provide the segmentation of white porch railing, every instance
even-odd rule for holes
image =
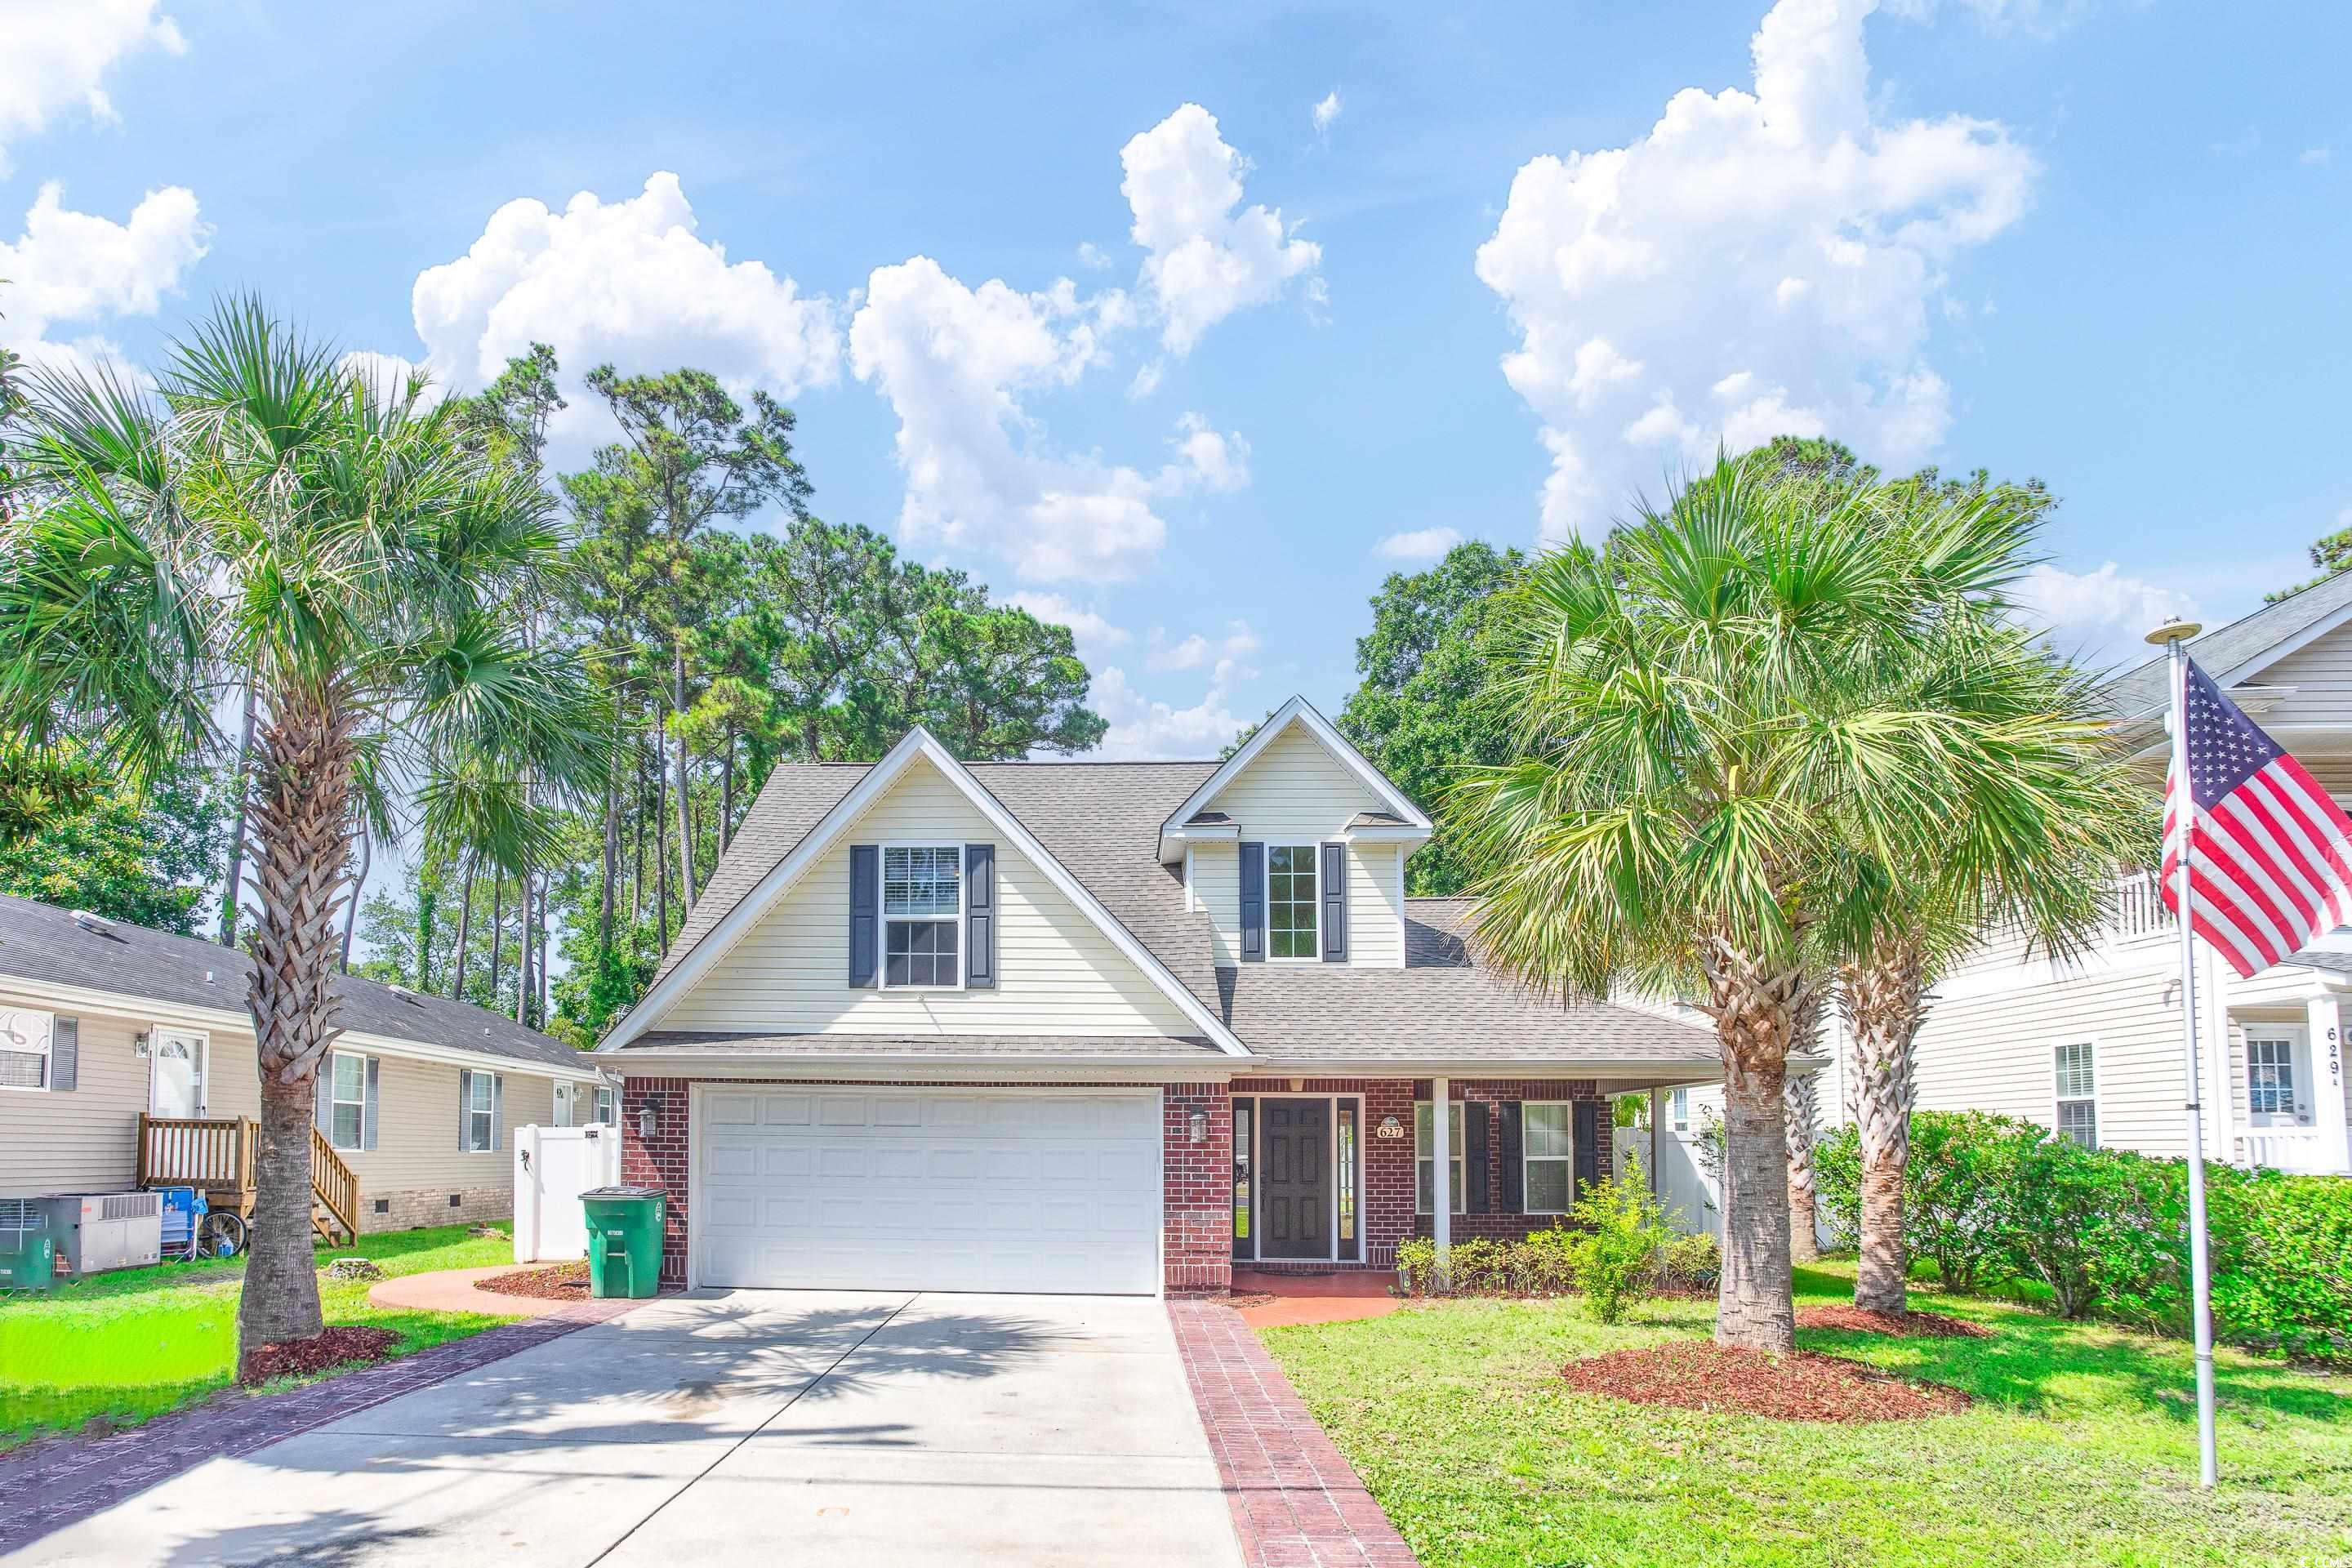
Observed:
[[[2342,1148],[2336,1146],[2336,1141],[2311,1130],[2246,1130],[2236,1134],[2238,1163],[2254,1168],[2271,1168],[2292,1173],[2349,1174]]]

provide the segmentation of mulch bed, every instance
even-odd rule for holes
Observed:
[[[542,1300],[570,1300],[589,1299],[589,1265],[584,1261],[575,1261],[541,1268],[520,1269],[475,1280],[475,1289],[499,1294]]]
[[[1571,1388],[1639,1403],[1713,1413],[1757,1415],[1780,1420],[1849,1423],[1915,1419],[1959,1412],[1972,1403],[1967,1393],[1940,1385],[1910,1382],[1839,1357],[1801,1350],[1786,1357],[1703,1342],[1678,1342],[1645,1349],[1629,1350],[1569,1363],[1560,1373]]]
[[[1796,1315],[1797,1328],[1833,1330],[1901,1337],[1953,1338],[1990,1338],[1995,1331],[1984,1325],[1928,1311],[1912,1310],[1901,1316],[1848,1306],[1829,1306],[1808,1309]]]
[[[286,1376],[314,1373],[347,1363],[382,1360],[399,1342],[400,1335],[387,1329],[362,1326],[332,1326],[313,1338],[263,1345],[252,1353],[246,1369],[247,1382],[264,1382]]]

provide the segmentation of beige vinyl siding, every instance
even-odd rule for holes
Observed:
[[[2245,684],[2257,687],[2293,687],[2294,691],[2255,717],[2264,728],[2297,723],[2342,724],[2352,721],[2352,626],[2339,627],[2249,677]]]
[[[1205,911],[1210,921],[1214,964],[1230,968],[1240,961],[1238,848],[1236,843],[1216,842],[1192,845],[1193,894],[1196,905]]]
[[[2006,985],[1981,971],[1968,986],[1953,985],[1933,1004],[1916,1044],[1916,1107],[1923,1110],[1979,1110],[2052,1125],[2055,1110],[2054,1047],[2069,1041],[2095,1041],[2095,1070],[2100,1145],[2173,1157],[2185,1152],[2180,1010],[2169,942],[2159,939],[2129,943],[2056,979],[2048,963],[2014,965]]]
[[[1340,839],[1358,813],[1389,809],[1302,724],[1295,722],[1272,741],[1204,808],[1227,813],[1239,824],[1240,838],[1274,844],[1316,844]],[[1347,847],[1349,868],[1349,961],[1353,964],[1392,968],[1400,963],[1404,920],[1396,891],[1396,845],[1350,843]],[[1225,926],[1219,903],[1210,902],[1212,912],[1218,915],[1218,963],[1238,961],[1238,858],[1226,875],[1233,909],[1232,926]],[[1196,886],[1202,874],[1196,859]]]
[[[763,1032],[827,1032],[877,1035],[1032,1034],[1075,1036],[1190,1035],[1199,1030],[1171,998],[929,763],[918,760],[742,938],[651,1026]],[[994,843],[996,847],[1000,980],[997,989],[973,991],[852,989],[847,983],[848,858],[852,843]]]
[[[74,1012],[0,992],[0,1005],[29,1007],[80,1018],[78,1087],[70,1091],[0,1091],[0,1196],[125,1189],[136,1183],[138,1117],[149,1107],[149,1061],[135,1055],[134,1036],[158,1026],[205,1035],[209,1042],[205,1104],[206,1116],[222,1119],[259,1116],[258,1071],[249,1032],[176,1025],[165,1015],[142,1016]],[[378,1147],[339,1152],[360,1181],[363,1227],[374,1196],[398,1192],[510,1186],[512,1129],[530,1123],[552,1124],[553,1079],[546,1075],[502,1068],[504,1121],[496,1154],[465,1152],[457,1148],[457,1067],[380,1054]]]
[[[133,1036],[149,1026],[146,1020],[58,1009],[23,996],[0,994],[0,1005],[79,1018],[78,1088],[70,1091],[0,1090],[0,1196],[27,1196],[48,1193],[125,1190],[135,1182],[137,1118],[148,1106],[149,1063],[134,1056]]]

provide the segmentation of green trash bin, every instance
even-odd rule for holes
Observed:
[[[55,1242],[46,1207],[34,1199],[0,1199],[0,1289],[23,1290],[47,1290],[54,1286]]]
[[[591,1296],[599,1299],[646,1299],[657,1294],[662,1259],[667,1190],[654,1186],[618,1185],[588,1190],[582,1194],[588,1237]]]

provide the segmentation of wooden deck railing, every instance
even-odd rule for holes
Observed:
[[[340,1226],[344,1240],[355,1240],[360,1188],[355,1174],[342,1160],[323,1133],[314,1127],[311,1141],[311,1179],[315,1195]]]
[[[137,1173],[140,1186],[188,1185],[205,1188],[209,1193],[247,1194],[253,1189],[255,1163],[258,1149],[258,1122],[249,1118],[202,1119],[159,1118],[142,1114],[140,1119]]]
[[[256,1184],[255,1168],[260,1143],[258,1121],[251,1118],[191,1119],[140,1116],[137,1179],[141,1187],[186,1185],[205,1189],[209,1203],[248,1215]],[[327,1211],[320,1223],[333,1238],[355,1239],[361,1192],[356,1175],[321,1132],[312,1128],[310,1177],[315,1201]]]

